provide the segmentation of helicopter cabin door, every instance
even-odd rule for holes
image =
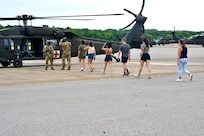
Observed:
[[[42,53],[43,45],[44,42],[43,38],[32,38],[28,37],[30,38],[23,38],[21,41],[21,45],[22,59],[39,59],[43,58],[43,51]]]

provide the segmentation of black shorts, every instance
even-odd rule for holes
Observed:
[[[110,55],[106,55],[104,61],[112,61],[112,56]]]
[[[123,63],[127,63],[128,58],[127,57],[123,57],[122,55],[122,59],[121,62]]]
[[[146,60],[150,60],[150,56],[149,53],[144,53],[141,58],[141,60],[146,61]]]

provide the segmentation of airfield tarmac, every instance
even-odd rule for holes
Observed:
[[[81,80],[91,80],[109,78],[114,78],[121,77],[123,73],[122,70],[122,64],[119,62],[118,64],[114,59],[113,64],[113,72],[111,75],[109,66],[107,67],[106,74],[102,73],[104,62],[104,55],[97,55],[96,59],[93,63],[95,68],[93,72],[91,72],[86,60],[86,72],[79,72],[79,66],[77,57],[72,57],[72,63],[71,70],[61,70],[61,59],[54,60],[55,70],[45,70],[44,67],[45,60],[31,60],[23,61],[23,67],[19,68],[14,68],[13,65],[9,66],[8,68],[0,67],[0,86],[18,85],[29,84],[43,83],[54,82],[68,81]],[[174,74],[176,80],[177,76],[177,69],[176,62],[177,50],[178,44],[169,44],[171,45],[160,46],[156,45],[150,49],[151,60],[152,76],[154,79],[154,76],[163,74],[164,75]],[[187,45],[189,49],[188,54],[189,59],[188,68],[192,73],[200,72],[204,72],[204,48],[200,45]],[[130,77],[137,73],[139,66],[139,59],[138,61],[140,50],[138,49],[131,49],[131,61],[128,62],[128,66],[130,71]],[[141,76],[145,78],[147,75],[147,70],[145,65]],[[117,56],[117,52],[115,55]]]
[[[143,74],[139,80],[132,77],[138,70],[138,62],[139,50],[131,49],[132,59],[128,64],[131,73],[129,77],[121,77],[122,73],[121,63],[113,62],[114,71],[111,76],[108,67],[105,76],[101,72],[103,65],[104,55],[99,55],[94,63],[96,69],[91,73],[87,68],[85,72],[79,72],[79,66],[77,62],[77,58],[72,59],[72,71],[60,70],[61,60],[55,60],[55,71],[44,71],[44,61],[28,61],[24,62],[24,67],[20,68],[0,68],[0,135],[5,136],[153,136],[203,136],[204,132],[204,104],[203,79],[204,75],[203,71],[204,65],[203,61],[204,55],[204,48],[200,46],[189,46],[189,63],[188,68],[194,75],[193,81],[189,82],[187,76],[183,76],[183,82],[178,83],[174,81],[177,77],[176,58],[177,45],[170,46],[154,46],[150,51],[152,59],[151,63],[152,69],[152,80],[146,79],[147,75],[147,71],[144,66]]]

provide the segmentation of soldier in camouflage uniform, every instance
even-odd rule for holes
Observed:
[[[59,41],[59,46],[63,47],[62,48],[62,68],[60,69],[64,70],[65,68],[65,59],[67,59],[68,67],[67,71],[68,70],[72,69],[71,68],[71,42],[68,41],[66,37],[65,37]]]
[[[53,63],[53,58],[54,50],[51,44],[51,41],[48,40],[46,43],[46,44],[43,49],[44,54],[46,63],[45,64],[45,70],[49,69],[48,68],[48,63],[50,60],[51,70],[54,70]]]

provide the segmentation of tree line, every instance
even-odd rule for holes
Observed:
[[[96,38],[110,40],[117,41],[118,39],[118,37],[124,37],[125,35],[129,30],[118,30],[114,29],[98,30],[80,29],[70,29],[70,31],[78,35],[86,37]],[[148,37],[152,39],[157,40],[161,38],[161,37],[165,37],[169,39],[173,39],[172,35],[172,31],[166,30],[162,30],[162,31],[155,29],[146,29],[144,32],[144,36]],[[194,35],[203,33],[203,31],[197,31],[199,32],[194,31],[190,31],[184,30],[186,31],[175,31],[177,37],[184,39],[186,39],[191,36]]]
[[[72,32],[78,35],[86,37],[101,39],[114,41],[118,41],[118,39],[124,37],[125,35],[129,30],[129,29],[122,30],[110,29],[103,30],[93,29],[89,29],[85,28],[81,29],[71,28],[58,28],[61,29],[68,29]],[[163,30],[151,29],[146,29],[144,32],[144,36],[148,37],[152,39],[157,40],[161,38],[161,37],[165,37],[169,39],[172,39],[172,31],[167,30]],[[182,31],[176,31],[176,33],[177,37],[185,39],[193,35],[200,34],[204,32],[202,31],[191,31],[186,30]],[[11,27],[19,27],[17,26],[4,26],[0,25],[0,29]]]

